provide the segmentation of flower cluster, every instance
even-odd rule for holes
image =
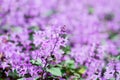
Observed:
[[[56,28],[51,27],[47,27],[44,31],[24,28],[24,31],[22,28],[20,32],[14,32],[5,34],[7,35],[3,35],[0,37],[1,41],[0,43],[1,45],[0,52],[1,58],[0,56],[1,61],[1,65],[0,67],[3,68],[7,74],[9,77],[9,72],[12,71],[14,72],[15,71],[20,75],[18,76],[23,76],[23,77],[27,75],[32,76],[39,76],[41,75],[43,77],[41,74],[42,72],[43,74],[45,73],[43,68],[48,68],[48,66],[53,65],[55,65],[61,62],[62,60],[63,55],[64,53],[62,49],[61,51],[61,47],[66,47],[67,43],[67,37],[63,35],[66,35],[65,30],[64,25],[64,27]],[[8,69],[9,70],[6,70],[4,69]]]
[[[28,0],[1,0],[0,3],[0,79],[10,79],[12,80],[17,79],[34,80],[32,79],[41,80],[52,80],[56,79],[63,80],[120,80],[120,67],[119,69],[120,63],[120,21],[119,16],[120,12],[119,8],[120,8],[120,0],[89,0],[91,1],[85,0]]]

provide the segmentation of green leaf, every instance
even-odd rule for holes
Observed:
[[[49,72],[53,75],[56,76],[62,76],[62,73],[60,68],[58,67],[53,67],[49,69],[46,70]]]
[[[33,34],[29,35],[29,40],[33,41],[33,35],[31,35]]]
[[[29,61],[33,64],[35,64],[35,60],[34,61],[33,59]]]
[[[93,14],[94,12],[94,8],[93,7],[89,7],[88,10],[89,14]]]
[[[120,55],[115,58],[118,60],[120,60]]]
[[[78,70],[79,75],[80,74],[84,74],[85,73],[87,68],[84,66],[82,67]]]
[[[110,80],[115,80],[115,78],[111,78]]]
[[[35,64],[37,65],[41,65],[41,60],[39,59],[37,59]]]
[[[37,31],[39,30],[39,27],[37,26],[32,26],[28,29],[30,30]]]
[[[3,80],[1,77],[0,80]]]
[[[74,60],[68,60],[66,61],[65,62],[65,66],[67,66],[69,68],[74,69],[75,67],[75,65]]]
[[[62,47],[62,51],[63,50],[65,54],[69,54],[70,50],[71,52],[71,47],[69,46],[65,46],[67,47]]]
[[[22,78],[18,79],[16,80],[25,80]]]
[[[74,75],[78,78],[82,77],[77,73],[74,72]]]
[[[109,39],[114,40],[118,40],[119,38],[119,36],[117,32],[109,32]]]
[[[41,66],[41,60],[40,59],[34,60],[33,59],[29,61],[34,65],[39,66]]]
[[[12,71],[14,72],[9,72],[9,76],[14,77],[12,78],[17,78],[18,76],[18,74],[16,70]]]
[[[33,80],[39,80],[39,77],[37,77]]]

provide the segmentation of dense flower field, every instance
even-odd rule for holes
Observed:
[[[0,0],[0,80],[120,80],[120,0]]]

